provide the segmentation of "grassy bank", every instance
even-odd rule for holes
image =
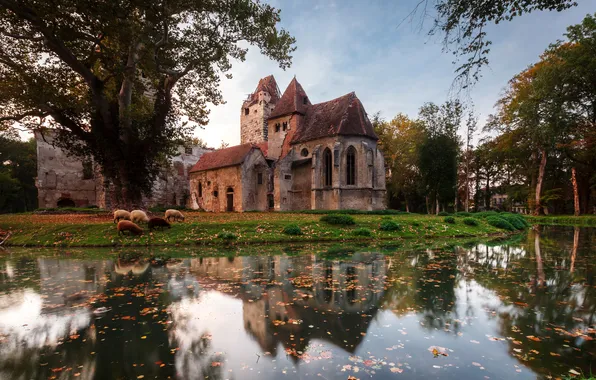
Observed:
[[[4,244],[9,246],[76,247],[174,245],[230,245],[282,243],[289,242],[337,242],[352,241],[356,242],[397,241],[405,239],[460,238],[505,235],[506,231],[490,225],[483,219],[479,219],[477,225],[468,225],[463,222],[464,217],[454,217],[455,223],[447,222],[444,217],[412,214],[388,215],[348,215],[355,223],[351,225],[337,225],[321,221],[322,215],[298,213],[254,213],[186,213],[186,222],[173,224],[170,230],[149,232],[146,227],[144,236],[118,236],[115,225],[108,214],[61,214],[57,215],[27,214],[0,215],[0,230],[11,232],[11,238]],[[163,216],[156,212],[154,216]]]
[[[554,225],[581,226],[591,227],[590,226],[596,227],[596,215],[584,215],[576,217],[577,216],[561,215],[554,215],[550,216],[525,216],[528,221],[533,224]]]

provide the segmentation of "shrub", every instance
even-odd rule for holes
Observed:
[[[527,221],[522,217],[518,215],[506,213],[501,213],[500,217],[509,222],[514,227],[518,230],[523,230],[528,227]]]
[[[227,241],[229,241],[236,240],[238,237],[239,236],[234,233],[225,231],[223,231],[219,233],[217,237],[220,239]]]
[[[420,222],[412,222],[412,224],[411,222],[412,226],[417,227],[421,226]]]
[[[441,216],[449,216],[450,214],[450,213],[443,211],[440,212],[436,215]]]
[[[390,220],[385,220],[387,221],[382,221],[380,225],[380,230],[385,231],[399,231],[401,228],[399,224],[394,221]]]
[[[363,228],[358,228],[353,231],[352,233],[355,237],[356,236],[370,237],[372,234],[371,230],[367,228],[361,227]]]
[[[452,216],[448,216],[444,218],[444,222],[451,224],[455,224],[456,222],[455,218]]]
[[[462,217],[468,217],[472,215],[470,214],[472,213],[468,212],[462,211],[464,212],[458,212],[454,215]]]
[[[324,216],[320,218],[320,221],[325,222],[329,224],[336,225],[354,225],[355,221],[353,217],[349,215],[341,214],[330,214]]]
[[[464,224],[471,226],[478,226],[478,221],[476,219],[469,217],[467,217],[463,219]]]
[[[289,224],[285,226],[283,230],[283,233],[289,235],[302,235],[302,233],[301,229],[298,225],[294,224]]]
[[[506,220],[499,216],[488,216],[486,219],[489,225],[502,229],[506,230],[511,231],[515,230],[515,227],[510,223]]]
[[[490,216],[496,216],[500,215],[496,212],[494,211],[485,211],[483,212],[478,212],[473,214],[472,216],[476,218],[486,218]]]

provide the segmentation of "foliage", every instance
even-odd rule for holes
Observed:
[[[438,213],[437,212],[437,216],[447,216],[452,215],[448,212],[442,211]]]
[[[459,212],[455,213],[456,216],[461,217],[468,217],[472,215],[472,213],[463,211],[464,212]]]
[[[396,222],[392,220],[385,220],[387,221],[382,221],[379,228],[383,231],[397,231],[401,230],[401,229],[400,225]]]
[[[470,226],[476,226],[478,225],[478,221],[476,219],[469,217],[467,217],[463,219],[463,223]]]
[[[94,0],[59,0],[48,2],[33,0],[3,0],[0,12],[0,83],[0,121],[4,127],[11,128],[15,122],[22,128],[33,129],[49,125],[56,136],[56,144],[77,157],[92,157],[126,202],[138,202],[142,193],[148,193],[163,161],[173,153],[173,149],[189,137],[194,125],[207,125],[210,102],[216,105],[223,102],[219,85],[222,72],[228,75],[234,60],[244,61],[249,45],[257,46],[263,54],[276,61],[285,70],[290,64],[294,40],[284,29],[277,29],[281,12],[271,6],[254,0],[147,1],[98,2]]]
[[[19,140],[18,136],[14,135],[0,133],[0,213],[30,211],[35,209],[37,205],[37,189],[34,181],[37,174],[37,157],[35,140],[32,139],[26,142]]]
[[[349,215],[339,214],[330,214],[324,216],[320,218],[320,221],[325,222],[332,225],[354,225],[355,221],[353,217]]]
[[[495,0],[487,2],[481,2],[473,0],[435,0],[434,5],[436,14],[430,34],[434,35],[439,33],[444,34],[443,44],[446,50],[454,46],[453,53],[460,58],[464,58],[463,62],[456,70],[457,75],[454,82],[458,84],[464,89],[478,81],[481,75],[481,69],[489,63],[488,57],[490,50],[491,41],[486,38],[486,30],[489,25],[511,20],[516,17],[526,13],[549,10],[563,11],[578,4],[573,0],[530,0],[522,2],[503,0]],[[427,2],[420,2],[413,12],[415,15],[422,3],[425,4],[423,17],[426,17],[426,6]]]
[[[444,218],[444,222],[452,224],[456,224],[456,219],[452,216],[448,216]]]
[[[509,222],[515,229],[520,230],[524,230],[527,226],[526,221],[520,216],[512,214],[508,214],[504,213],[500,215],[500,219],[501,218]]]
[[[510,231],[514,231],[515,227],[509,222],[501,217],[497,216],[488,216],[486,219],[487,223],[492,226]]]
[[[283,212],[281,213],[304,214],[316,214],[314,215],[323,214],[325,215],[330,214],[337,214],[360,215],[401,215],[406,214],[405,212],[398,210],[387,209],[383,210],[363,210],[347,209],[342,210],[307,210],[291,211]]]
[[[372,236],[372,233],[370,229],[365,227],[361,227],[352,231],[352,234],[355,236],[368,237]]]
[[[302,235],[303,233],[301,229],[298,225],[294,224],[289,224],[285,226],[283,230],[283,233],[287,235]]]
[[[232,241],[238,239],[238,235],[234,233],[226,231],[221,231],[217,236],[218,238],[223,240],[226,241]]]

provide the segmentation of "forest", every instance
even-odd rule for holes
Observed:
[[[492,209],[540,214],[590,214],[595,212],[596,204],[596,15],[587,15],[580,24],[568,27],[563,39],[551,43],[545,50],[540,59],[509,80],[482,129],[470,101],[450,100],[441,105],[430,103],[424,104],[415,119],[399,113],[390,120],[385,120],[377,113],[372,120],[385,156],[387,173],[388,207],[411,212],[436,213],[443,211],[478,211]]]

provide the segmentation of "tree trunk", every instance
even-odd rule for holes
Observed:
[[[411,212],[409,210],[409,206],[407,197],[404,197],[405,201],[406,211],[407,213]]]
[[[572,166],[572,181],[574,197],[574,215],[579,217],[580,213],[580,203],[579,199],[578,186],[576,176],[576,168]]]
[[[490,209],[491,205],[490,204],[490,176],[487,169],[486,178],[485,197],[485,207],[487,210]]]
[[[426,197],[425,195],[426,206],[426,210],[427,214],[430,214],[429,203],[429,199],[428,194]]]
[[[546,156],[546,152],[543,148],[541,151],[541,159],[540,163],[538,176],[536,184],[535,202],[535,206],[534,210],[533,215],[540,215],[543,211],[542,206],[540,202],[542,185],[544,177],[545,170],[547,157]]]
[[[435,194],[435,202],[436,206],[435,211],[435,213],[437,216],[440,211],[439,204],[438,194]]]

